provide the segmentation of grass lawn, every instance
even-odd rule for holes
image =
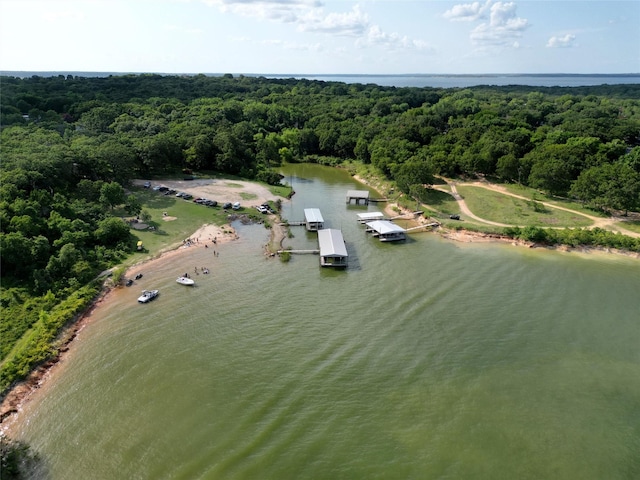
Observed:
[[[605,212],[597,210],[593,210],[586,207],[581,203],[560,197],[546,195],[535,189],[517,184],[498,184],[511,193],[523,196],[536,201],[549,203],[571,209],[592,216],[604,218],[608,216]]]
[[[207,207],[170,195],[166,196],[149,189],[139,188],[134,188],[130,190],[136,195],[143,205],[143,210],[152,215],[148,225],[155,227],[155,230],[139,230],[131,229],[132,235],[138,240],[143,242],[146,251],[133,253],[123,264],[130,265],[155,256],[167,248],[178,244],[187,238],[203,225],[213,223],[221,226],[227,222],[227,213],[220,207]],[[169,217],[176,217],[176,220],[164,221],[163,212],[167,212]]]
[[[173,246],[178,245],[205,224],[224,225],[227,221],[228,213],[223,210],[220,204],[216,207],[208,207],[170,195],[163,195],[153,190],[140,187],[130,189],[143,205],[143,210],[151,214],[151,219],[147,224],[156,230],[131,230],[136,242],[140,240],[144,243],[145,251],[132,253],[123,264],[128,266],[153,257]],[[290,194],[291,188],[287,186],[264,185],[276,196],[285,198]],[[245,201],[255,199],[255,194],[240,194]],[[169,217],[175,217],[175,220],[165,221],[163,212],[167,212]],[[127,217],[125,211],[116,211],[116,215]],[[249,214],[258,215],[252,209]],[[239,213],[248,213],[241,209]]]
[[[479,187],[471,186],[458,186],[457,190],[462,195],[470,210],[478,217],[493,221],[512,225],[550,227],[584,227],[592,225],[592,221],[585,217],[561,210],[546,207],[538,203],[513,197]]]
[[[280,197],[285,198],[289,197],[292,191],[291,187],[290,186],[278,185],[279,186],[271,185],[267,185],[267,187],[271,193],[275,195]]]
[[[429,189],[425,189],[420,201],[428,207],[425,211],[427,215],[439,218],[448,218],[449,215],[454,214],[460,214],[460,210],[456,201],[452,195],[437,190]]]
[[[617,222],[613,225],[633,232],[639,233],[640,235],[640,221],[628,221],[624,222]]]

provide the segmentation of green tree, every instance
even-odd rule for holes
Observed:
[[[112,209],[116,206],[125,203],[125,193],[123,187],[119,183],[115,182],[110,182],[102,185],[100,192],[100,203],[111,208]]]
[[[433,174],[431,168],[427,162],[418,160],[411,160],[399,165],[394,168],[393,172],[396,183],[399,189],[403,192],[407,194],[411,192],[413,186],[423,186],[432,184],[434,180]]]
[[[562,160],[554,158],[547,158],[539,161],[534,164],[529,175],[528,181],[530,186],[544,190],[553,195],[566,193],[570,187],[569,167]]]
[[[95,232],[96,239],[103,245],[110,246],[114,246],[121,242],[128,242],[130,235],[129,227],[121,218],[109,217],[98,222],[98,227]]]
[[[125,209],[129,215],[138,215],[142,208],[142,204],[134,194],[131,194],[126,197],[126,202]]]

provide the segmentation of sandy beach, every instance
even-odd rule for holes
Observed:
[[[22,406],[32,398],[52,374],[53,370],[61,365],[80,332],[90,323],[96,309],[108,303],[110,296],[119,286],[113,286],[108,279],[104,285],[102,290],[90,307],[61,332],[57,344],[58,354],[38,367],[23,381],[14,386],[3,399],[0,405],[0,435],[6,435],[10,436],[11,426]],[[144,269],[152,268],[155,264],[166,261],[176,256],[188,256],[196,251],[204,245],[209,247],[234,241],[238,238],[236,231],[229,225],[221,225],[208,224],[202,226],[181,244],[170,246],[154,258],[136,264],[127,269],[125,277],[133,277]]]

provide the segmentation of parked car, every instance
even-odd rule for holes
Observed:
[[[232,207],[232,204],[229,202],[225,202],[223,205],[223,209],[227,209]]]
[[[460,216],[456,214],[453,214],[448,217],[451,219],[456,220],[460,220]]]
[[[274,214],[277,212],[272,208],[268,202],[264,202],[262,205],[267,211],[267,213]]]
[[[264,205],[260,205],[256,207],[259,212],[263,214],[265,214],[269,213],[269,210]]]
[[[237,210],[239,210],[241,207],[240,202],[236,202],[232,204],[232,209]]]
[[[145,188],[149,188],[151,187],[151,183],[150,181],[146,181],[145,183],[144,181],[143,187]]]

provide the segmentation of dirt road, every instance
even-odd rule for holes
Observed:
[[[495,222],[481,218],[472,213],[461,196],[457,192],[456,185],[479,187],[498,192],[502,194],[528,201],[530,198],[516,194],[510,192],[503,187],[483,181],[456,183],[448,179],[444,179],[451,189],[451,191],[441,188],[437,189],[453,196],[458,203],[460,209],[463,214],[480,222],[492,225],[505,227],[514,226]],[[620,233],[624,235],[636,238],[640,237],[640,234],[623,228],[614,224],[625,220],[617,217],[597,217],[565,207],[546,202],[539,202],[546,207],[565,211],[588,218],[594,223],[589,228],[593,228],[597,227],[611,231]]]

